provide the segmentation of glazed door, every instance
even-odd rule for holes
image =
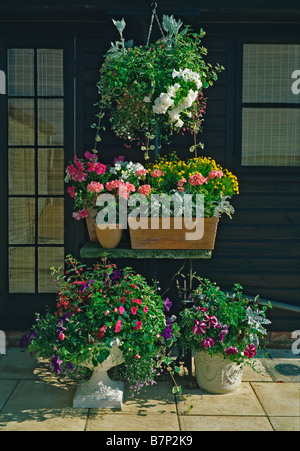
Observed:
[[[71,42],[65,39],[36,39],[33,43],[20,38],[8,39],[0,42],[0,67],[6,76],[6,92],[0,96],[1,138],[1,256],[0,329],[16,329],[27,327],[32,320],[34,311],[42,310],[38,307],[54,304],[56,287],[49,267],[63,267],[65,254],[64,169],[66,160],[72,158],[73,119],[73,50]]]

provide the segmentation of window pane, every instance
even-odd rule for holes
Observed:
[[[60,273],[63,274],[64,270],[64,247],[39,247],[38,252],[38,289],[39,293],[46,293],[57,292],[57,284],[54,276],[51,275],[50,267],[54,267],[56,270],[60,267],[62,268]]]
[[[292,73],[300,68],[300,45],[276,44],[245,44],[243,48],[243,102],[257,102],[266,103],[270,102],[283,103],[300,103],[300,95],[295,95],[292,91],[292,84],[296,80],[292,78]]]
[[[38,145],[64,145],[64,105],[63,100],[57,99],[40,99],[38,102]]]
[[[57,49],[38,49],[37,52],[38,78],[38,96],[63,96],[64,92],[63,85],[63,50]]]
[[[9,151],[9,195],[34,195],[35,191],[34,150],[32,149],[22,149],[11,148]]]
[[[9,198],[9,244],[34,244],[35,240],[35,199],[27,198]]]
[[[13,96],[34,96],[34,49],[8,49],[8,95]]]
[[[35,293],[35,249],[32,247],[9,247],[9,289],[10,293]]]
[[[64,149],[39,149],[38,154],[38,184],[39,194],[44,195],[64,195]]]
[[[300,166],[300,109],[295,109],[279,108],[275,109],[271,108],[243,108],[243,115],[242,140],[242,165],[286,166]]]
[[[41,244],[63,244],[64,238],[64,198],[39,198],[38,203],[39,214],[38,229],[38,242]]]
[[[34,128],[35,124],[34,113],[34,101],[30,99],[9,99],[8,103],[9,113],[9,145],[34,145]]]

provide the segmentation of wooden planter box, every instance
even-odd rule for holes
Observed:
[[[170,228],[163,228],[163,222],[162,218],[156,218],[158,228],[151,228],[151,218],[146,218],[148,228],[142,228],[134,229],[135,219],[129,217],[128,222],[132,249],[197,249],[210,250],[214,249],[215,240],[219,219],[218,217],[204,218],[204,230],[203,236],[199,239],[187,239],[187,234],[191,235],[196,229],[191,230],[185,228],[183,219],[182,222],[182,228],[174,228],[174,218],[170,218]],[[200,235],[201,237],[201,229],[199,224]]]

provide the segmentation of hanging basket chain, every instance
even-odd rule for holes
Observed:
[[[146,46],[149,46],[151,34],[152,31],[154,18],[155,18],[161,33],[163,38],[165,38],[165,36],[162,28],[158,17],[156,12],[157,6],[158,6],[156,2],[154,4],[154,9],[153,7],[152,13],[150,25],[148,35],[147,42]],[[151,7],[153,4],[152,2]]]

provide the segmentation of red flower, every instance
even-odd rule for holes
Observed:
[[[139,299],[132,299],[132,303],[136,303],[140,305],[142,304],[142,301]]]
[[[140,321],[136,321],[136,326],[133,328],[136,330],[140,330],[142,327],[142,322]]]
[[[138,308],[136,307],[132,307],[131,309],[131,313],[134,315],[136,315],[136,314],[138,310]]]

